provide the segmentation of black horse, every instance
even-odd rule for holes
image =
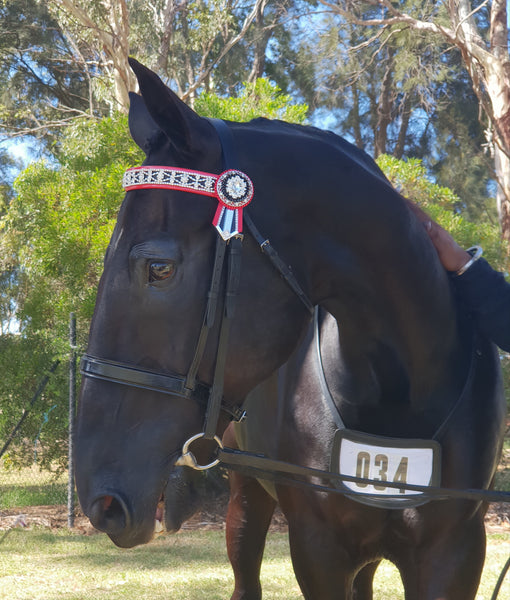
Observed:
[[[95,526],[107,532],[116,545],[127,547],[150,541],[166,507],[167,528],[178,526],[174,513],[176,464],[189,464],[180,455],[184,443],[205,432],[194,446],[196,456],[221,435],[248,395],[249,415],[237,435],[237,445],[300,465],[323,469],[346,467],[381,484],[346,484],[347,496],[281,485],[272,486],[234,473],[226,539],[236,578],[235,600],[261,598],[258,576],[267,527],[277,498],[288,520],[293,564],[304,597],[315,600],[372,598],[371,580],[379,559],[386,557],[399,566],[408,599],[474,599],[486,551],[482,502],[461,500],[425,501],[408,492],[388,499],[386,481],[414,483],[412,447],[428,454],[427,479],[452,488],[490,487],[501,446],[504,408],[497,354],[488,342],[478,337],[458,306],[448,280],[420,224],[367,155],[335,135],[311,128],[264,120],[243,124],[214,124],[190,111],[151,71],[132,60],[143,97],[132,95],[130,127],[133,138],[147,155],[144,167],[127,173],[127,192],[107,254],[84,364],[77,441],[77,487],[82,507]],[[242,270],[239,266],[242,208],[251,200],[242,250]],[[310,322],[310,304],[323,307],[316,329]],[[286,276],[287,282],[264,255],[262,248]],[[272,240],[260,239],[254,225]],[[267,249],[277,248],[283,261]],[[209,399],[205,424],[203,403]],[[235,442],[230,427],[226,437]]]

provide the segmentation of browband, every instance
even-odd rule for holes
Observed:
[[[213,220],[213,224],[223,239],[227,240],[242,233],[242,209],[251,202],[254,192],[253,184],[248,176],[241,171],[234,169],[229,169],[218,175],[180,168],[157,166],[143,166],[128,169],[124,174],[123,181],[123,186],[126,191],[141,189],[167,189],[191,192],[216,198],[219,204]]]

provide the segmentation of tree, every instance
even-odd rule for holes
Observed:
[[[69,312],[74,311],[80,322],[78,344],[84,346],[95,299],[95,291],[102,268],[103,257],[123,194],[120,183],[124,169],[141,161],[141,152],[130,140],[127,130],[127,116],[117,116],[97,122],[84,117],[65,131],[58,148],[59,166],[42,161],[32,164],[15,181],[15,193],[0,221],[0,286],[5,281],[7,285],[0,289],[2,306],[13,308],[18,331],[14,334],[6,330],[0,338],[0,363],[3,367],[0,382],[0,439],[5,440],[20,417],[38,383],[56,359],[67,357],[67,347]],[[67,442],[67,386],[65,369],[59,369],[23,424],[22,435],[9,449],[10,463],[22,464],[33,461],[33,442],[36,437],[46,450],[40,456],[43,466],[65,461]],[[6,324],[11,315],[0,314]],[[51,409],[51,417],[43,418]]]
[[[49,0],[48,6],[62,28],[73,32],[73,38],[87,44],[95,56],[100,72],[114,82],[114,109],[126,112],[129,105],[128,92],[136,90],[136,80],[128,65],[127,58],[131,52],[176,85],[177,93],[184,99],[194,98],[198,89],[205,84],[210,87],[211,72],[246,35],[254,19],[263,13],[266,0],[254,0],[253,5],[247,9],[241,4],[234,2],[225,3],[219,0],[197,3],[187,0],[156,0],[152,2],[119,0]]]
[[[176,91],[181,97],[192,104],[199,91],[234,93],[253,71],[252,82],[259,71],[265,42],[260,41],[271,29],[273,20],[280,18],[279,1],[254,0],[246,5],[238,1],[210,0],[203,2],[188,0],[64,0],[4,0],[0,5],[0,81],[5,92],[0,95],[1,134],[5,137],[20,136],[34,136],[43,139],[45,150],[51,153],[62,128],[78,117],[100,118],[118,111],[128,112],[128,92],[136,90],[136,80],[126,60],[131,53],[157,71]],[[252,35],[250,30],[256,18],[259,29]]]
[[[40,139],[44,138],[49,149],[57,136],[60,129],[78,116],[97,114],[96,107],[90,103],[91,91],[90,73],[84,67],[87,61],[79,47],[75,46],[48,11],[45,3],[34,0],[4,0],[0,5],[0,84],[2,91],[0,95],[0,139],[29,134]],[[77,56],[80,60],[70,61],[69,56]],[[99,106],[100,112],[105,106]]]
[[[317,97],[316,104],[326,106],[336,111],[339,131],[350,137],[356,144],[376,157],[384,153],[390,153],[398,157],[405,155],[421,156],[424,145],[433,134],[430,121],[435,109],[439,89],[449,75],[450,65],[441,62],[438,48],[413,36],[405,28],[397,27],[378,36],[365,29],[347,22],[337,15],[328,14],[323,17],[320,36],[306,38],[308,60],[316,65],[313,83]]]
[[[485,147],[484,127],[479,121],[478,102],[458,53],[447,51],[433,40],[417,36],[409,27],[398,24],[380,34],[369,27],[361,27],[332,12],[322,13],[309,4],[307,9],[316,11],[312,16],[306,15],[305,4],[301,3],[289,14],[294,28],[275,31],[271,39],[271,56],[265,67],[277,83],[296,97],[303,97],[310,104],[312,120],[320,126],[333,129],[375,157],[382,153],[389,153],[397,157],[420,157],[439,183],[453,188],[463,201],[459,206],[471,217],[497,220],[496,203],[486,197],[494,192],[491,186],[492,164]],[[471,168],[466,172],[467,162]]]
[[[389,0],[367,0],[363,2],[354,2],[350,0],[338,0],[334,2],[319,0],[323,5],[356,25],[379,29],[379,35],[397,25],[408,27],[420,35],[432,36],[446,47],[453,46],[460,52],[465,67],[469,74],[473,88],[489,124],[488,135],[494,157],[494,169],[497,182],[497,203],[503,239],[510,243],[510,61],[508,39],[507,0],[496,0],[474,3],[467,0],[450,0],[445,3],[427,2],[393,2]]]

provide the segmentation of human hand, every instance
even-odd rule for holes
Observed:
[[[471,255],[456,243],[452,236],[448,232],[435,222],[418,206],[407,199],[407,204],[412,211],[422,223],[438,254],[441,263],[446,270],[454,272],[458,271],[472,259]]]

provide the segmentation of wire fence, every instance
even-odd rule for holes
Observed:
[[[37,506],[50,506],[65,505],[67,510],[67,523],[70,528],[74,525],[75,502],[74,469],[74,431],[76,404],[76,321],[74,313],[71,313],[69,327],[69,343],[70,349],[68,379],[69,383],[68,426],[68,436],[65,442],[68,448],[66,465],[62,466],[62,461],[53,463],[51,457],[45,456],[45,448],[39,441],[39,432],[34,440],[24,438],[24,426],[27,415],[42,394],[51,376],[55,371],[60,361],[56,361],[41,380],[28,406],[22,413],[21,417],[5,440],[0,441],[0,530],[2,514],[9,510]],[[10,459],[9,447],[30,445],[33,452],[33,463],[22,467]],[[44,414],[44,420],[49,418],[51,409]]]

